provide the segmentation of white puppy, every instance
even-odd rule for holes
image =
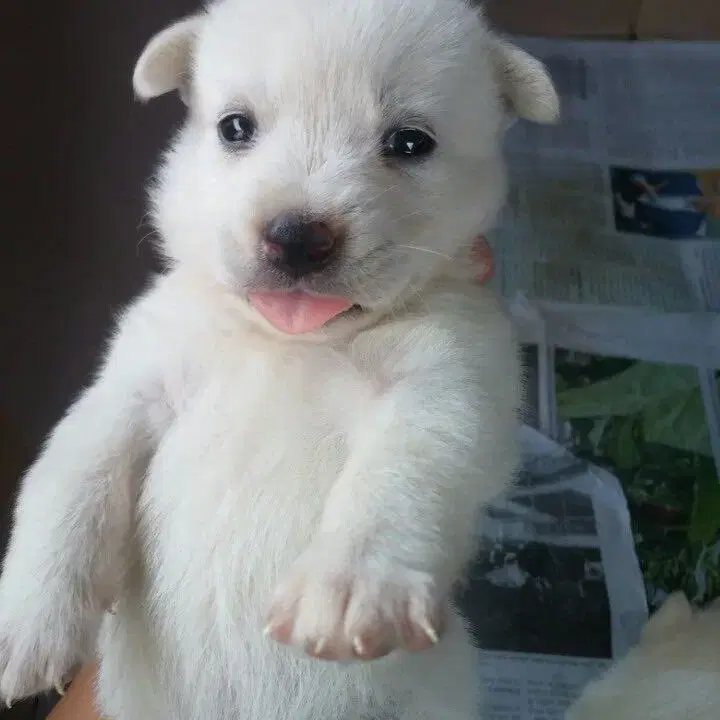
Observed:
[[[494,296],[473,284],[468,255],[473,236],[489,227],[504,199],[505,175],[500,149],[506,109],[536,121],[553,121],[558,100],[542,65],[489,32],[479,14],[460,0],[223,0],[156,35],[138,60],[133,83],[143,99],[179,89],[188,106],[188,117],[165,156],[153,194],[155,216],[169,270],[124,313],[99,376],[58,425],[22,487],[0,589],[0,693],[8,701],[62,683],[69,670],[96,650],[101,654],[100,703],[105,716],[119,720],[356,720],[374,718],[466,720],[475,714],[477,677],[468,635],[446,599],[472,553],[478,510],[509,484],[517,457],[515,440],[521,376],[511,329]]]
[[[566,720],[719,720],[720,709],[720,605],[716,604],[705,611],[694,611],[682,592],[671,596],[649,622],[637,647],[601,678],[587,687],[581,697],[567,713]]]

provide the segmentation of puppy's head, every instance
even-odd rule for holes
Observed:
[[[391,307],[406,293],[414,293],[491,223],[505,197],[505,175],[500,149],[507,111],[538,122],[553,122],[559,110],[556,94],[542,64],[490,33],[479,13],[460,0],[295,0],[220,0],[203,12],[167,28],[152,39],[137,62],[134,79],[135,92],[145,100],[177,89],[188,106],[188,118],[164,159],[153,194],[155,216],[168,258],[177,264],[191,264],[245,299],[270,323],[289,332],[316,330],[344,310],[345,320]]]

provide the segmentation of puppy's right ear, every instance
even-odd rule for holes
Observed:
[[[198,33],[204,19],[202,15],[194,15],[179,21],[162,30],[151,39],[142,52],[136,64],[133,75],[133,86],[136,96],[143,100],[148,100],[172,91],[178,91],[186,105],[190,79],[192,57]]]
[[[560,104],[558,95],[548,71],[541,62],[520,48],[495,35],[491,35],[490,50],[495,75],[504,100],[510,113],[524,119],[539,123],[550,124],[558,121],[560,113]]]

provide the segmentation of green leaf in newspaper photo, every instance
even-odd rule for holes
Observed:
[[[574,452],[614,473],[620,481],[628,500],[639,559],[643,572],[651,605],[664,594],[681,588],[697,602],[704,603],[720,595],[720,480],[712,453],[709,429],[697,370],[693,367],[668,365],[590,355],[568,351],[558,351],[556,362],[558,414],[570,428]]]
[[[628,415],[640,412],[666,395],[676,392],[686,392],[699,387],[699,379],[697,371],[693,368],[638,362],[625,371],[586,387],[569,389],[558,393],[558,410],[564,418],[596,417],[614,415]]]
[[[720,484],[713,467],[699,467],[695,480],[695,493],[689,531],[689,538],[691,542],[706,545],[713,542],[720,531]]]
[[[681,450],[712,456],[710,439],[697,369],[690,367],[638,362],[627,370],[607,379],[588,386],[567,389],[557,393],[558,411],[563,419],[595,418],[604,421],[613,416],[627,416],[642,414],[642,431],[645,442],[661,444]],[[623,446],[616,449],[624,467],[632,466],[635,455],[633,427],[624,427],[622,437],[617,440]],[[594,431],[591,442],[599,446],[599,432],[607,426],[601,422]]]
[[[607,430],[612,420],[612,416],[608,415],[608,416],[599,417],[593,419],[593,426],[588,435],[588,439],[592,447],[594,454],[599,454],[601,449],[603,440]]]
[[[660,444],[680,450],[712,457],[710,436],[702,394],[698,380],[697,385],[665,394],[643,409],[644,434],[646,441]]]
[[[609,426],[609,429],[606,433],[600,446],[617,467],[623,469],[631,469],[639,465],[642,459],[639,447],[638,428],[638,421],[635,415],[617,417]]]

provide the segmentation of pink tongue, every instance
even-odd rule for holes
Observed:
[[[312,295],[302,291],[283,292],[277,291],[259,291],[249,293],[249,300],[254,309],[276,328],[288,334],[299,334],[317,331],[334,318],[351,307],[353,305],[346,299],[341,297]]]

